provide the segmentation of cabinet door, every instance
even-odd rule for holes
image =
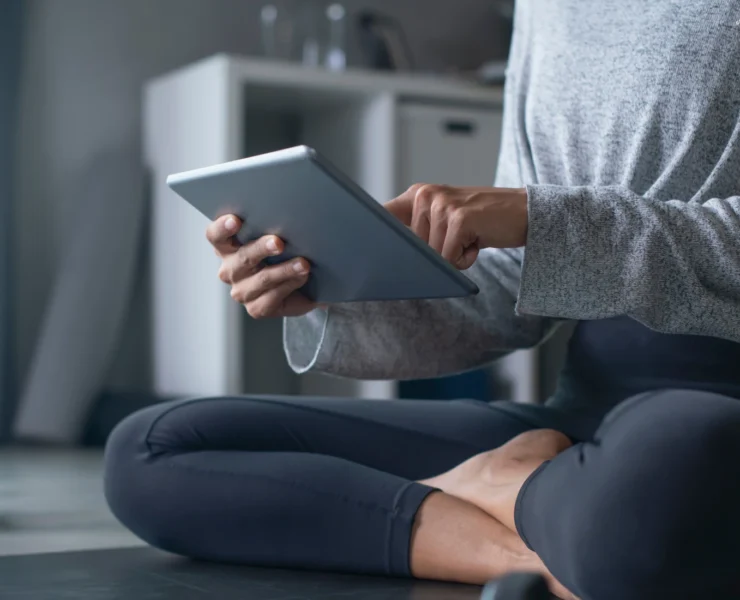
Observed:
[[[399,109],[399,191],[419,182],[455,185],[493,185],[499,152],[502,122],[502,110],[461,108],[453,106],[434,106],[404,102]]]

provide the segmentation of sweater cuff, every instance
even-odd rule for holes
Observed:
[[[330,315],[329,310],[317,309],[302,317],[293,317],[284,319],[283,334],[283,346],[289,366],[298,374],[303,374],[311,370],[320,368],[323,363],[327,362],[324,357],[326,355],[325,342]]]
[[[567,188],[543,185],[526,185],[528,200],[528,229],[526,246],[524,252],[516,312],[521,315],[558,316],[558,306],[562,304],[565,283],[564,270],[569,268],[564,258],[568,256],[568,230],[562,226],[563,194]]]
[[[627,217],[615,210],[614,196],[619,192],[610,188],[578,187],[566,187],[549,185],[531,185],[527,187],[529,218],[527,244],[524,253],[517,307],[517,313],[564,319],[585,319],[604,318],[624,314],[629,301],[624,278],[635,258],[630,249],[630,240],[634,235]]]

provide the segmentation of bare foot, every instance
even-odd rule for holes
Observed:
[[[537,555],[527,547],[518,535],[479,508],[464,500],[444,493],[432,493],[422,504],[416,516],[410,548],[410,565],[412,574],[418,579],[429,579],[482,585],[493,579],[499,579],[510,573],[517,572],[539,573],[545,577],[552,593],[559,598],[566,600],[578,600],[555,579]]]
[[[568,437],[554,430],[537,430],[524,433],[497,449],[477,455],[446,473],[420,482],[465,500],[478,507],[496,519],[512,531],[516,532],[514,517],[515,504],[520,490],[527,478],[545,462],[555,457],[572,445]]]

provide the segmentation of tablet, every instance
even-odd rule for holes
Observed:
[[[226,214],[234,214],[245,222],[237,237],[240,243],[246,243],[267,234],[278,235],[285,243],[285,253],[269,262],[280,262],[297,257],[305,257],[312,265],[311,276],[302,291],[312,300],[324,303],[463,297],[479,292],[476,285],[406,227],[357,185],[312,148],[301,146],[173,175],[166,180],[169,187],[208,218],[214,220]]]

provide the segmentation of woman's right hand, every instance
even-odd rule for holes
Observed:
[[[284,251],[284,242],[276,236],[266,236],[242,246],[235,238],[242,225],[241,220],[232,215],[226,215],[211,223],[207,230],[207,238],[223,262],[218,274],[221,280],[231,286],[231,297],[245,307],[250,316],[256,319],[301,316],[315,309],[317,305],[298,291],[308,280],[311,265],[304,258],[298,258],[276,265],[265,265],[263,261],[267,258],[278,256]]]

